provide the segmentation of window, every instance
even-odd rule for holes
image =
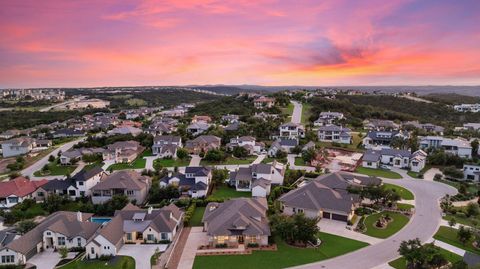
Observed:
[[[305,211],[302,209],[298,209],[297,212],[299,213],[303,213]]]
[[[38,197],[44,197],[44,192],[39,192],[37,193]]]
[[[6,256],[2,256],[1,259],[2,263],[14,263],[14,255],[4,255]]]
[[[161,240],[167,240],[168,238],[167,233],[161,233]]]
[[[127,195],[133,195],[134,193],[134,191],[132,190],[127,190]]]
[[[58,237],[58,245],[63,246],[65,245],[65,237]]]
[[[85,195],[85,191],[80,191],[80,196],[84,197]]]
[[[128,241],[132,240],[132,236],[131,233],[127,233],[127,240],[130,240]]]
[[[80,247],[82,246],[82,242],[81,238],[77,238],[77,246]]]
[[[154,238],[153,234],[148,234],[147,237],[148,242],[149,241],[153,241],[154,239]]]
[[[84,182],[82,181],[78,181],[78,185],[81,186],[85,185],[84,184]]]
[[[91,254],[95,254],[95,252],[94,247],[91,247]]]

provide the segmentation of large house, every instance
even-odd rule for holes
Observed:
[[[363,146],[367,149],[369,149],[377,147],[390,147],[391,143],[396,139],[403,139],[403,140],[407,139],[407,135],[401,132],[397,131],[369,131],[366,136],[363,140],[362,142]]]
[[[183,194],[187,195],[193,198],[205,197],[208,193],[208,189],[210,185],[212,177],[212,172],[210,169],[203,167],[186,167],[184,175],[180,173],[174,174],[169,174],[160,180],[160,186],[165,187],[169,185],[177,186]]]
[[[318,135],[319,141],[326,142],[332,142],[344,144],[350,144],[352,138],[351,134],[351,130],[342,126],[332,125],[325,125],[327,126],[323,126],[319,127],[318,131]]]
[[[185,145],[185,150],[186,148],[188,152],[192,154],[198,154],[202,152],[206,152],[213,149],[217,149],[220,148],[221,144],[221,139],[218,137],[211,135],[202,135],[192,140],[188,140]]]
[[[392,131],[395,130],[399,130],[400,127],[401,126],[390,120],[372,119],[368,119],[370,120],[364,120],[363,123],[365,129],[371,130],[384,131],[388,130]]]
[[[476,164],[468,164],[468,163],[463,165],[463,170],[464,178],[462,179],[470,181],[479,182],[480,180],[480,165]]]
[[[194,116],[191,121],[191,123],[195,123],[200,122],[208,123],[212,122],[212,118],[210,116],[202,115],[194,115]]]
[[[279,137],[282,138],[293,139],[304,138],[305,136],[305,129],[303,125],[297,123],[289,122],[281,125],[280,124],[279,131]]]
[[[454,105],[454,109],[459,112],[470,112],[475,113],[480,112],[480,104],[476,103],[478,104],[464,104]]]
[[[254,103],[254,107],[257,108],[270,108],[274,106],[275,100],[274,98],[264,97],[266,96],[262,96],[257,98],[253,101]]]
[[[140,129],[135,127],[127,126],[121,126],[108,131],[108,134],[113,135],[127,135],[129,134],[135,137],[144,132]]]
[[[88,259],[96,259],[105,256],[115,256],[124,244],[147,243],[157,243],[174,241],[172,240],[181,226],[184,213],[177,207],[173,204],[159,209],[152,209],[151,207],[145,210],[131,204],[129,204],[121,210],[116,211],[113,218],[96,232],[87,243],[85,247],[86,255]]]
[[[281,196],[279,200],[282,204],[283,214],[292,215],[299,213],[303,213],[308,217],[313,218],[317,217],[347,222],[350,221],[354,214],[354,210],[358,207],[361,202],[361,198],[357,194],[353,194],[348,191],[349,186],[355,186],[362,187],[371,185],[376,186],[381,185],[381,180],[375,177],[359,176],[347,173],[331,173],[322,175],[298,188],[287,193]]]
[[[61,153],[60,158],[60,163],[64,165],[67,165],[72,163],[72,161],[76,161],[81,159],[84,155],[95,155],[97,154],[102,155],[105,150],[106,149],[100,148],[80,148],[76,149],[71,149]]]
[[[413,153],[407,150],[389,149],[383,149],[379,150],[367,150],[364,155],[362,159],[362,166],[369,168],[379,168],[381,164],[390,165],[397,168],[402,168],[409,169],[414,172],[419,172],[425,167],[426,163],[427,153],[422,150],[418,150]]]
[[[149,177],[143,176],[138,172],[131,170],[120,170],[122,171],[117,171],[109,175],[102,178],[100,182],[91,188],[92,196],[92,202],[95,204],[100,204],[109,200],[116,195],[126,195],[130,201],[135,201],[139,204],[143,203],[147,197],[148,191],[151,185],[151,181]]]
[[[202,221],[204,229],[208,237],[208,243],[210,246],[225,245],[232,247],[236,247],[241,244],[257,244],[263,246],[268,245],[268,237],[271,235],[266,212],[268,208],[265,198],[234,198],[221,203],[210,202],[207,206]]]
[[[314,126],[318,126],[316,127],[322,126],[331,125],[344,118],[344,117],[343,113],[337,112],[333,112],[327,111],[329,112],[321,112],[318,119],[314,121]]]
[[[84,197],[91,196],[91,189],[95,186],[100,182],[101,178],[106,176],[106,174],[100,166],[96,166],[88,170],[84,169],[79,172],[69,179],[61,180],[56,179],[52,180],[49,180],[47,184],[43,185],[39,190],[43,190],[46,198],[50,194],[64,195],[74,199]]]
[[[268,156],[272,157],[276,156],[278,152],[282,151],[283,152],[290,153],[294,147],[295,148],[298,144],[298,140],[296,139],[277,139],[277,140],[273,142],[267,152]]]
[[[440,135],[443,135],[444,129],[444,127],[429,123],[420,123],[417,121],[407,121],[409,122],[405,122],[401,125],[404,127],[407,127],[419,129],[423,130],[427,132],[436,133]]]
[[[154,137],[152,148],[152,153],[156,155],[161,158],[169,157],[176,158],[176,153],[178,148],[182,146],[181,137],[177,136],[166,135],[162,136],[158,136]]]
[[[18,177],[14,179],[9,181],[0,181],[0,208],[4,209],[8,209],[12,207],[26,199],[32,199],[39,200],[43,199],[42,193],[36,192],[49,181],[45,179],[36,181],[32,181],[26,178],[22,177]]]
[[[40,140],[29,137],[20,137],[7,140],[0,142],[2,151],[3,158],[18,156],[27,154],[33,150],[38,149],[50,147],[52,144],[50,140]]]
[[[110,145],[108,145],[107,149],[103,153],[103,157],[104,161],[112,160],[116,163],[128,163],[134,160],[143,152],[145,148],[141,146],[139,142],[131,140],[132,141],[122,141],[116,142]]]
[[[85,135],[84,131],[72,129],[63,128],[65,129],[61,129],[55,130],[52,134],[53,138],[74,137],[80,137]]]
[[[466,140],[461,138],[457,138],[453,139],[439,136],[425,136],[420,139],[420,149],[443,149],[447,153],[451,154],[456,155],[463,158],[472,158],[472,148],[470,142]]]
[[[236,136],[238,137],[231,138],[229,143],[225,146],[230,150],[232,150],[236,147],[240,147],[245,148],[250,155],[251,155],[255,153],[259,154],[263,150],[264,150],[265,145],[264,144],[260,142],[256,142],[255,138],[251,136],[244,136],[240,137]]]
[[[199,121],[201,122],[196,122],[191,124],[187,126],[186,131],[190,134],[194,136],[200,135],[201,134],[205,132],[210,128],[211,124],[204,122],[203,122]]]
[[[242,167],[231,173],[228,181],[229,185],[234,186],[237,191],[245,191],[243,192],[251,191],[253,197],[266,197],[270,193],[271,185],[282,185],[283,183],[285,172],[285,166],[273,160],[273,164],[254,164],[247,167]]]
[[[77,212],[57,211],[46,218],[34,228],[17,239],[9,243],[0,250],[0,265],[13,265],[26,264],[28,260],[41,251],[52,251],[57,250],[62,247],[71,248],[78,247],[83,248],[94,234],[101,224],[89,221],[93,214]]]

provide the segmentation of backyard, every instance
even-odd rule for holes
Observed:
[[[205,211],[205,207],[196,207],[195,211],[190,220],[190,226],[203,226],[201,221],[202,221],[203,216]]]
[[[295,157],[295,162],[293,163],[297,166],[307,166],[307,165],[302,157]]]
[[[402,214],[398,213],[384,211],[379,213],[373,214],[369,216],[365,220],[365,224],[366,230],[364,234],[374,237],[381,238],[387,238],[394,234],[400,230],[408,223],[409,219],[408,217]],[[376,227],[376,223],[379,218],[386,215],[387,213],[392,219],[392,221],[388,223],[386,227],[382,228]]]
[[[400,195],[401,199],[406,200],[414,200],[414,196],[412,192],[411,192],[407,189],[397,185],[385,183],[383,185],[386,189],[390,189],[393,190]]]
[[[155,159],[154,162],[154,166],[155,168],[155,164],[159,164],[163,167],[179,167],[188,166],[190,162],[190,158],[181,159],[177,158],[178,159],[173,159],[169,158],[171,159]]]
[[[34,176],[40,177],[43,176],[62,176],[70,174],[75,170],[77,166],[73,165],[63,165],[59,164],[59,160],[57,158],[56,160],[47,164],[48,168],[48,170],[44,170],[43,167],[41,170],[34,172]]]
[[[124,256],[116,256],[109,261],[93,260],[79,260],[58,268],[67,269],[97,269],[102,268],[117,269],[135,269],[135,261],[132,257]]]
[[[468,241],[465,245],[460,242],[457,237],[457,229],[445,226],[440,226],[439,230],[437,232],[433,237],[435,239],[449,244],[465,250],[468,251],[478,254],[480,254],[480,249],[475,248],[472,244],[473,242],[473,238]]]
[[[235,269],[252,268],[273,269],[282,268],[300,265],[324,260],[345,254],[359,249],[369,245],[366,243],[326,233],[320,233],[319,236],[322,242],[320,248],[299,248],[290,246],[279,239],[276,240],[278,251],[255,251],[250,255],[245,255],[203,256],[196,256],[194,263],[193,268],[197,269],[210,268],[224,268]]]
[[[202,159],[200,163],[202,165],[233,165],[250,164],[258,157],[253,155],[252,156],[248,156],[248,157],[243,159],[237,158],[230,156],[226,157],[223,161],[218,162],[214,162],[205,160]]]
[[[357,173],[364,174],[364,175],[380,177],[392,179],[401,179],[402,177],[401,175],[395,172],[389,170],[381,169],[376,169],[363,167],[359,167],[354,171]]]
[[[454,263],[463,260],[463,257],[460,256],[454,253],[453,253],[441,248],[438,248],[439,252],[440,253],[449,261],[453,264]],[[391,266],[396,269],[407,269],[406,262],[405,258],[401,257],[397,259],[388,263]]]
[[[241,192],[237,191],[233,188],[229,187],[225,185],[220,185],[222,186],[217,186],[212,192],[212,193],[209,197],[209,198],[220,199],[226,199],[242,197],[251,197],[251,192]]]
[[[473,227],[479,224],[480,222],[480,214],[479,216],[471,217],[467,217],[465,213],[465,207],[455,207],[456,213],[457,214],[452,214],[448,212],[446,214],[443,218],[444,219],[448,221],[450,221],[453,217],[457,223]]]

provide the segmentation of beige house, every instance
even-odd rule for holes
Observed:
[[[192,140],[188,140],[185,145],[185,149],[190,153],[194,154],[198,154],[202,152],[206,152],[212,149],[216,149],[220,148],[221,144],[221,140],[219,137],[211,135],[202,135]]]
[[[95,204],[100,204],[109,200],[116,195],[126,195],[130,201],[136,201],[136,203],[140,204],[144,203],[151,185],[151,178],[144,176],[137,172],[132,170],[122,170],[103,177],[99,183],[91,188],[92,198],[92,202]]]
[[[104,161],[113,160],[117,163],[128,163],[134,161],[145,149],[139,142],[135,141],[120,141],[112,144],[108,146],[106,150],[103,153],[103,157]]]

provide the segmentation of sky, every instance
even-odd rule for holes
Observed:
[[[480,85],[480,0],[475,0],[360,0],[277,1],[273,0],[141,0],[61,0],[0,0],[0,88],[19,87],[77,87],[208,84],[309,85]]]

